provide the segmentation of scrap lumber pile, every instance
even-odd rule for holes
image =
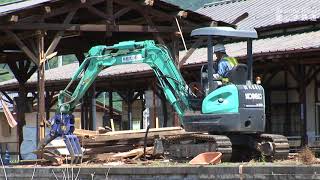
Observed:
[[[111,132],[100,134],[96,131],[80,130],[75,130],[75,134],[80,138],[83,145],[86,150],[86,154],[112,153],[117,152],[123,152],[131,150],[144,145],[146,130],[142,129],[143,130],[131,130]],[[180,127],[169,127],[165,128],[151,128],[148,133],[147,140],[146,142],[148,146],[153,146],[154,140],[157,138],[167,136],[180,135],[185,133],[184,129]]]
[[[140,158],[144,155],[144,145],[146,145],[145,152],[148,158],[156,156],[156,151],[154,147],[154,143],[156,139],[185,134],[186,132],[180,127],[168,127],[166,128],[153,128],[149,129],[148,136],[146,137],[146,129],[138,130],[114,131],[105,132],[101,128],[97,131],[94,131],[78,129],[75,130],[74,134],[78,136],[84,149],[84,161],[100,162],[121,161],[132,160],[136,160]],[[49,147],[45,148],[51,150],[55,148],[63,148],[60,146],[56,146],[54,147]]]

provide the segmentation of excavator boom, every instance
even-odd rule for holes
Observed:
[[[178,69],[177,69],[169,52],[164,46],[156,45],[153,40],[140,41],[142,42],[129,41],[121,42],[112,46],[96,46],[91,48],[87,57],[72,78],[70,83],[64,90],[60,92],[58,104],[58,113],[72,113],[79,101],[80,100],[102,70],[115,65],[132,64],[139,64],[144,63],[149,65],[153,70],[156,76],[157,77],[167,99],[181,118],[184,114],[185,110],[190,109],[188,98],[189,95],[187,85]],[[82,73],[82,76],[75,90],[71,94],[68,90],[72,83],[79,78]]]

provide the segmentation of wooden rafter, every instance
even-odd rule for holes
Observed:
[[[47,50],[45,54],[45,57],[52,53],[53,53],[61,39],[64,34],[64,31],[58,31],[53,40]],[[74,16],[77,10],[74,10],[70,12],[69,13],[66,17],[63,23],[64,24],[69,24],[72,20],[72,19]]]
[[[145,19],[149,25],[153,28],[157,29],[157,28],[153,22],[152,21],[149,15],[145,13],[142,12],[142,14]],[[159,43],[165,45],[165,42],[164,41],[158,32],[156,32],[152,34],[156,37],[156,38]],[[141,12],[140,10],[139,12]]]
[[[110,16],[109,16],[103,12],[96,8],[92,6],[87,6],[87,9],[94,14],[95,14],[100,17],[109,21],[111,21],[111,20]]]
[[[6,34],[12,38],[13,38],[16,44],[20,49],[24,51],[27,56],[36,64],[38,64],[38,60],[33,52],[22,42],[16,34],[11,31],[7,30],[5,30]]]
[[[113,16],[114,19],[116,19],[122,16],[132,10],[132,8],[130,7],[126,7],[116,12]]]

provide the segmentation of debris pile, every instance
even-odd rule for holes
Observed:
[[[299,162],[303,162],[301,163],[308,165],[313,164],[320,163],[320,160],[316,158],[314,152],[311,151],[308,147],[304,147],[298,154],[298,158]]]
[[[179,136],[187,133],[180,127],[169,127],[167,128],[151,128],[146,136],[146,130],[136,130],[116,131],[106,128],[100,128],[96,131],[76,129],[74,133],[80,139],[84,154],[82,162],[93,163],[104,163],[120,161],[128,163],[132,163],[137,160],[143,159],[141,160],[161,158],[164,152],[162,144],[159,145],[159,139],[165,139],[166,137]],[[60,143],[57,143],[53,146],[47,146],[42,155],[43,158],[49,161],[54,165],[59,165],[63,163],[63,161],[69,158],[63,141],[61,139]],[[40,152],[37,152],[39,156]]]

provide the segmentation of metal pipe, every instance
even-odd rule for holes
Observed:
[[[213,92],[213,49],[212,40],[212,36],[208,36],[208,44],[207,48],[208,52],[208,73],[209,89],[209,94],[212,90]]]
[[[253,54],[252,47],[252,39],[248,39],[247,42],[247,62],[248,70],[248,74],[247,81],[248,79],[251,83],[253,79],[253,69],[252,71],[253,67],[252,69],[253,63],[253,56],[252,52]]]

